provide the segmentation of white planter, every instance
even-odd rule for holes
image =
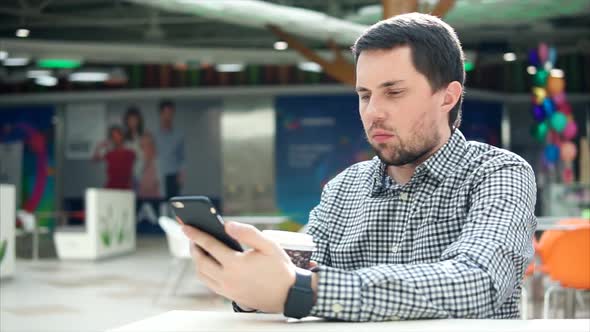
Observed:
[[[0,278],[10,277],[13,276],[15,269],[15,220],[16,203],[15,196],[15,187],[11,185],[0,184],[0,251],[4,251],[1,253],[0,268]]]
[[[89,188],[85,194],[85,227],[75,228],[66,228],[58,229],[54,234],[54,238],[59,259],[96,259],[124,254],[135,251],[136,243],[135,196],[133,191]]]

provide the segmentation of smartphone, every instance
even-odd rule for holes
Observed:
[[[194,227],[211,235],[232,249],[238,251],[243,251],[242,246],[225,232],[223,219],[208,197],[204,196],[177,196],[169,199],[169,203],[171,206],[176,218],[180,223]]]

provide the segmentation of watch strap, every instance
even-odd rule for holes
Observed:
[[[286,302],[284,308],[284,315],[288,317],[297,318],[302,318],[308,316],[314,304],[313,301],[314,296],[312,286],[312,272],[308,270],[301,270],[296,270],[296,278],[295,283],[289,290]]]

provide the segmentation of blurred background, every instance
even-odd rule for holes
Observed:
[[[226,218],[253,224],[258,227],[298,231],[306,224],[309,211],[318,203],[323,185],[347,166],[374,157],[362,131],[354,85],[354,64],[349,48],[366,27],[382,19],[412,11],[436,14],[456,29],[465,52],[466,90],[461,130],[467,138],[513,151],[528,161],[536,172],[538,191],[536,211],[540,223],[537,266],[531,266],[524,284],[523,318],[560,317],[590,317],[590,259],[583,253],[590,250],[590,235],[584,233],[574,252],[565,252],[579,260],[562,275],[564,259],[552,268],[543,233],[563,235],[590,221],[590,2],[586,0],[246,0],[2,0],[0,7],[0,260],[2,274],[0,301],[1,331],[62,330],[102,330],[171,309],[231,310],[227,302],[209,292],[195,280],[184,243],[165,200],[174,195],[208,195]]]

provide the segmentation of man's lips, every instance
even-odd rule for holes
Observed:
[[[378,143],[382,143],[390,139],[395,136],[395,135],[389,132],[380,130],[376,130],[371,133],[371,137],[374,141]]]

